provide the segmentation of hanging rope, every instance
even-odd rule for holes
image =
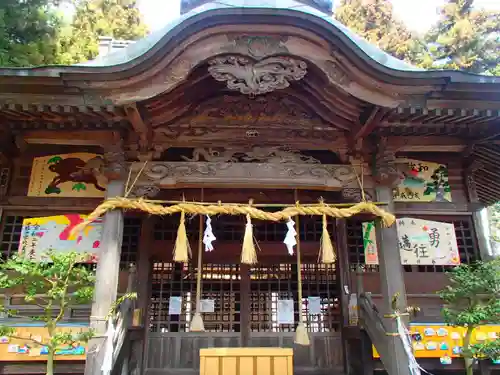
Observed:
[[[301,265],[300,226],[299,215],[296,218],[297,243],[296,247],[297,265],[298,289],[298,302],[299,318],[299,322],[297,326],[296,331],[294,342],[297,344],[306,346],[310,345],[310,341],[306,326],[303,320],[302,307],[302,270]],[[296,190],[295,193],[296,204],[299,205],[298,199],[298,194]]]
[[[247,215],[251,218],[260,220],[277,221],[287,220],[292,217],[300,215],[324,215],[339,218],[348,218],[360,213],[370,213],[381,218],[385,226],[391,226],[395,221],[395,216],[379,207],[375,203],[369,202],[361,202],[346,208],[339,208],[332,205],[321,204],[313,205],[298,205],[291,207],[287,207],[280,211],[276,212],[267,212],[250,205],[225,204],[215,205],[207,205],[195,202],[182,202],[174,205],[166,206],[139,198],[140,199],[132,199],[121,197],[116,197],[109,199],[102,203],[81,223],[77,225],[72,229],[71,233],[75,234],[82,230],[88,225],[109,211],[116,209],[135,210],[146,212],[153,215],[169,215],[181,212],[189,214],[208,215],[217,215],[221,214],[230,215]]]
[[[187,233],[185,225],[185,212],[181,210],[181,216],[179,225],[174,249],[174,253],[173,260],[176,262],[187,263],[191,254],[191,250],[187,236]]]
[[[334,247],[328,231],[328,227],[327,216],[324,214],[322,218],[322,235],[320,241],[320,249],[319,260],[324,264],[330,264],[336,262],[336,256]],[[322,200],[319,204],[323,204]]]
[[[205,330],[203,320],[201,314],[201,295],[202,273],[202,257],[203,235],[203,216],[199,214],[199,233],[198,246],[197,273],[196,296],[196,311],[194,316],[191,322],[190,329],[191,332],[204,332]],[[203,200],[203,188],[201,191],[201,200]]]

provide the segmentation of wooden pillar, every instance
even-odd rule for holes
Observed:
[[[240,330],[241,346],[245,347],[249,346],[251,332],[250,328],[251,320],[250,316],[251,312],[250,295],[250,266],[245,264],[240,264],[240,274],[241,278],[240,285]]]
[[[117,298],[117,293],[119,273],[121,250],[123,235],[123,212],[120,210],[115,210],[105,214],[104,218],[103,231],[101,245],[101,250],[97,267],[96,276],[95,288],[90,320],[90,326],[95,332],[95,338],[91,339],[88,345],[88,349],[85,370],[85,375],[100,375],[103,355],[106,329],[106,317]],[[123,196],[124,192],[125,182],[120,180],[110,181],[107,187],[106,197],[109,198],[119,196]]]
[[[396,226],[395,224],[388,228],[383,227],[380,218],[376,222],[376,230],[377,238],[381,289],[383,300],[382,315],[390,314],[393,312],[392,305],[392,301],[395,294],[399,293],[398,308],[401,310],[405,310],[407,303],[403,268],[401,263]],[[389,352],[394,354],[393,360],[387,361],[392,368],[387,370],[389,374],[406,375],[410,373],[407,356],[404,349],[402,341],[399,336],[388,336]],[[376,188],[377,201],[384,202],[388,202],[387,211],[394,212],[392,188],[385,186],[380,186]],[[384,318],[385,325],[390,333],[397,333],[397,325],[395,320],[391,318]]]
[[[114,210],[105,214],[103,222],[103,228],[100,253],[96,273],[95,287],[89,327],[95,331],[95,337],[89,341],[85,369],[85,375],[102,375],[101,367],[104,357],[104,348],[106,329],[106,317],[117,298],[121,252],[123,236],[124,219],[122,210]],[[106,199],[125,195],[125,171],[124,154],[121,150],[121,144],[118,139],[112,149],[105,153],[106,168],[105,172],[108,179],[106,194]]]
[[[156,218],[155,216],[143,218],[141,229],[141,235],[139,245],[137,280],[137,292],[138,296],[137,307],[141,312],[141,323],[143,332],[142,336],[143,340],[142,344],[137,345],[138,351],[134,357],[138,359],[136,367],[141,375],[145,370],[146,352],[148,347],[149,327],[149,308],[151,295],[152,261],[151,251],[154,240],[154,227]]]

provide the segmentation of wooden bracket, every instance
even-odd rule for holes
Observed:
[[[125,105],[124,109],[128,120],[131,124],[134,130],[139,136],[139,147],[141,152],[148,151],[151,141],[152,137],[152,132],[144,121],[136,105],[135,104]]]
[[[373,132],[373,130],[379,126],[382,119],[388,111],[388,109],[378,106],[374,106],[368,114],[366,120],[363,120],[362,117],[366,117],[366,113],[362,113],[360,117],[360,126],[354,136],[354,140],[357,140],[361,138],[364,138]]]

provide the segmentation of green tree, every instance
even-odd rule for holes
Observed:
[[[421,62],[424,67],[432,68],[462,70],[475,73],[483,73],[498,74],[500,70],[498,62],[500,58],[500,33],[500,13],[478,9],[474,9],[474,0],[447,0],[446,4],[439,9],[440,17],[438,21],[425,36],[430,58]]]
[[[86,342],[92,337],[93,331],[88,331],[75,334],[57,331],[57,326],[63,319],[69,307],[79,304],[87,304],[92,301],[95,277],[95,271],[81,264],[88,260],[88,255],[83,255],[79,253],[55,254],[49,252],[39,261],[22,256],[15,256],[0,264],[0,288],[16,293],[23,293],[25,302],[40,307],[44,313],[38,315],[28,316],[19,316],[16,311],[0,308],[3,313],[9,318],[28,319],[32,321],[43,323],[48,333],[48,338],[40,341],[32,337],[17,336],[15,329],[6,325],[0,326],[0,335],[32,342],[33,346],[44,347],[48,350],[46,375],[54,375],[54,358],[56,351],[62,347],[80,342]]]
[[[63,21],[59,14],[55,10],[58,3],[54,0],[2,0],[0,3],[0,66],[7,67],[30,66],[53,64],[55,60],[57,45],[58,33]]]
[[[486,349],[482,351],[477,345],[471,345],[472,334],[477,327],[485,324],[500,323],[500,258],[487,262],[479,262],[473,265],[464,264],[456,267],[448,273],[449,285],[438,293],[444,302],[443,314],[445,322],[452,326],[464,327],[466,331],[463,344],[462,355],[464,357],[467,375],[473,375],[473,359],[479,357],[487,353]]]
[[[98,53],[98,38],[104,36],[112,37],[116,39],[129,40],[136,40],[142,38],[146,35],[148,30],[137,7],[137,0],[77,0],[76,3],[75,13],[71,27],[71,31],[64,34],[61,40],[60,62],[67,64],[85,61],[94,58]]]
[[[377,46],[386,52],[400,59],[413,62],[422,51],[422,42],[405,27],[405,25],[394,17],[392,4],[386,0],[342,0],[335,12],[335,18],[356,33],[371,43]]]

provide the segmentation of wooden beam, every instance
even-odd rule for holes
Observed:
[[[436,136],[387,136],[387,142],[388,148],[396,152],[463,152],[467,146],[467,140],[458,137]]]
[[[354,140],[360,139],[365,137],[371,133],[375,128],[379,126],[381,121],[383,117],[387,112],[387,110],[381,107],[375,106],[371,111],[367,119],[360,124],[361,126],[356,133],[354,137]]]
[[[28,144],[42,144],[65,145],[80,145],[99,146],[105,143],[113,142],[113,131],[53,131],[41,130],[39,131],[29,131],[23,134],[24,141]]]
[[[139,144],[141,151],[148,151],[152,133],[152,132],[146,124],[143,119],[140,113],[135,104],[131,104],[124,107],[126,114],[127,118],[131,124],[134,130],[140,137]]]

